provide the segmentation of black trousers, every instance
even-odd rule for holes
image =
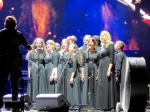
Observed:
[[[14,57],[10,56],[1,56],[0,59],[0,108],[2,108],[3,104],[3,96],[6,86],[9,74],[10,76],[11,83],[12,95],[12,101],[17,101],[18,99],[18,90],[19,82],[19,78],[21,74],[21,68],[20,68],[18,59]]]
[[[120,102],[120,82],[116,82],[117,90],[117,102]]]

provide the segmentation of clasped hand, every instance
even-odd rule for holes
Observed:
[[[50,80],[50,82],[55,81],[57,81],[57,75],[51,75]]]

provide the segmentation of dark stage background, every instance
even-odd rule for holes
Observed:
[[[18,22],[17,29],[21,31],[24,35],[30,45],[37,36],[45,40],[52,39],[56,42],[61,43],[61,40],[66,37],[71,35],[75,35],[78,39],[77,43],[79,47],[83,44],[83,39],[84,35],[88,34],[92,35],[100,35],[101,30],[106,30],[110,32],[113,40],[115,42],[118,40],[122,40],[125,44],[125,51],[127,56],[134,57],[143,57],[146,59],[148,74],[148,79],[150,83],[150,60],[149,56],[150,50],[149,43],[150,45],[150,21],[143,19],[141,15],[135,11],[131,10],[131,8],[121,3],[116,0],[0,0],[0,25],[0,29],[4,27],[4,20],[7,15],[13,15],[17,18]],[[147,14],[150,14],[150,0],[142,0],[140,6]],[[27,63],[25,59],[23,62],[23,70],[27,70]],[[27,52],[21,48],[20,48],[25,57]],[[1,8],[1,3],[3,3],[3,7]]]

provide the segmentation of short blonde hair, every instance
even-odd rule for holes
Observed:
[[[73,36],[69,36],[68,35],[67,40],[72,40],[75,44],[77,41],[77,40],[76,36],[72,35]]]
[[[91,37],[91,35],[88,35],[88,34],[84,36],[83,41],[84,43],[85,39],[89,38],[88,39],[92,38]]]
[[[124,45],[123,41],[118,41],[115,43],[118,43],[121,50],[123,50],[125,43]]]
[[[102,31],[100,34],[100,38],[103,37],[106,41],[106,47],[108,47],[108,45],[112,43],[111,38],[111,36],[109,32],[107,31]],[[103,44],[103,43],[102,42],[102,44]]]
[[[56,45],[54,41],[53,40],[49,40],[46,42],[46,46],[47,44],[52,45],[52,50],[55,51],[56,51]]]

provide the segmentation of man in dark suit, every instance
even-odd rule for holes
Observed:
[[[24,37],[20,31],[16,30],[17,22],[15,17],[11,16],[7,16],[5,19],[4,26],[5,28],[0,30],[0,108],[2,108],[3,104],[3,96],[5,89],[9,74],[10,76],[11,81],[12,95],[12,101],[17,101],[18,97],[18,92],[19,78],[21,75],[21,66],[19,59],[20,61],[20,55],[19,46],[22,45],[23,45],[26,50],[31,50],[31,46],[27,44],[27,42]],[[12,109],[13,112],[16,112],[16,109]]]

